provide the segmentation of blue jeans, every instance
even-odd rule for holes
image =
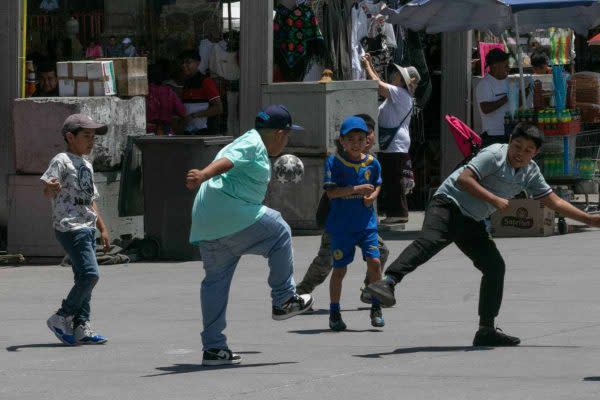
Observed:
[[[201,335],[204,350],[211,349],[227,349],[226,336],[222,333],[226,326],[226,312],[230,287],[234,272],[242,255],[248,254],[259,255],[268,258],[269,272],[268,283],[271,288],[272,305],[277,307],[281,306],[295,294],[295,283],[293,277],[293,259],[290,228],[277,211],[267,209],[266,213],[255,223],[239,232],[219,239],[200,242],[199,246],[202,257],[205,273],[205,277],[201,285],[201,305],[203,317],[203,331]]]
[[[55,231],[56,237],[70,258],[74,275],[74,285],[70,291],[66,299],[63,300],[61,309],[56,313],[65,316],[73,316],[74,324],[82,323],[90,320],[90,303],[92,291],[99,279],[99,273],[95,248],[95,229],[87,228],[65,232]]]

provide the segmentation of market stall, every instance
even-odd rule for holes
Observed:
[[[600,106],[600,100],[597,96],[598,78],[587,74],[571,76],[565,72],[561,61],[553,61],[551,80],[543,80],[524,76],[521,52],[517,50],[519,78],[506,83],[509,101],[505,119],[505,134],[509,135],[516,124],[522,122],[537,124],[544,132],[546,139],[543,155],[538,161],[549,183],[553,185],[557,193],[567,200],[573,200],[573,192],[580,192],[586,196],[585,207],[590,210],[590,195],[598,195],[598,164],[600,144],[600,132],[594,124],[600,121],[597,116]],[[431,32],[443,32],[476,29],[498,33],[507,29],[515,30],[517,46],[520,38],[519,31],[528,32],[537,28],[560,27],[571,27],[581,33],[600,24],[600,4],[596,1],[487,0],[450,2],[438,0],[415,0],[396,10],[389,10],[390,22],[406,27]],[[533,102],[526,100],[526,80],[533,86]],[[567,229],[564,219],[559,218],[559,232],[564,233]],[[570,38],[566,36],[559,43],[562,49],[569,44]]]

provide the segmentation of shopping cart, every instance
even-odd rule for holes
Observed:
[[[543,151],[543,165],[544,175],[547,181],[552,187],[556,194],[564,200],[570,202],[589,213],[600,213],[600,201],[598,197],[600,176],[600,127],[590,127],[576,135],[562,136],[546,136]],[[564,217],[558,214],[558,227],[559,233],[564,234],[569,230]],[[583,195],[585,200],[582,206],[577,195]]]

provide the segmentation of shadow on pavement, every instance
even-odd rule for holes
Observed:
[[[43,344],[34,344],[18,345],[6,347],[6,350],[12,352],[16,352],[22,350],[20,349],[35,348],[46,348],[67,347],[75,347],[77,346],[64,345],[66,344],[58,343],[45,343]]]
[[[420,353],[439,352],[460,352],[483,351],[492,350],[494,347],[485,347],[463,346],[432,346],[428,347],[419,347],[399,348],[395,350],[390,352],[378,353],[367,354],[361,355],[354,355],[354,357],[369,358],[380,358],[387,355],[408,354]]]
[[[333,334],[348,333],[357,333],[370,332],[379,333],[384,331],[377,329],[371,329],[359,330],[347,329],[343,331],[339,332],[335,332],[330,329],[310,329],[306,330],[296,330],[288,331],[288,333],[293,333],[305,335],[313,335],[327,333]]]
[[[329,309],[318,309],[311,312],[311,311],[301,314],[302,315],[310,316],[311,315],[329,315],[330,312]],[[360,308],[352,309],[344,309],[342,310],[342,314],[347,312],[364,311],[369,311],[371,307],[358,307]]]
[[[369,358],[379,358],[383,356],[390,355],[422,353],[445,352],[461,352],[484,351],[492,350],[498,348],[498,349],[509,348],[563,348],[568,349],[581,347],[579,346],[563,346],[529,345],[521,345],[519,346],[496,347],[490,346],[433,346],[417,347],[399,348],[391,352],[367,354],[361,355],[354,355],[354,357]]]
[[[600,376],[590,376],[592,377],[587,377],[583,378],[583,381],[591,381],[600,382]]]
[[[165,372],[152,375],[147,375],[142,377],[155,377],[168,375],[189,373],[198,372],[205,372],[214,370],[246,368],[276,366],[290,364],[296,364],[299,362],[275,362],[273,363],[266,363],[244,364],[244,363],[233,365],[209,366],[204,366],[201,364],[174,364],[173,366],[165,367],[157,367],[156,370],[163,371]]]

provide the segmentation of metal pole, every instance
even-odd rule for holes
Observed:
[[[521,105],[522,109],[526,107],[526,99],[524,79],[523,68],[523,61],[521,57],[519,42],[520,37],[519,32],[518,15],[515,13],[513,13],[516,37],[516,41],[517,57],[519,70],[520,82],[520,91],[522,104]]]
[[[228,11],[228,30],[230,35],[233,30],[232,27],[232,12],[231,1],[233,0],[229,0],[227,1]]]

